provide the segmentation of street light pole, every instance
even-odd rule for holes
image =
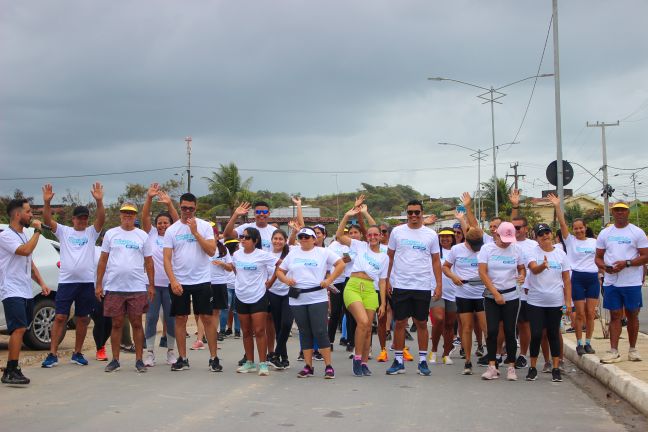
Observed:
[[[496,149],[495,138],[494,103],[501,104],[500,99],[507,95],[499,90],[527,80],[536,78],[553,76],[555,74],[540,74],[523,78],[521,79],[496,88],[492,86],[488,88],[464,81],[441,77],[431,77],[427,80],[438,81],[449,81],[477,88],[484,90],[484,93],[477,95],[477,97],[484,100],[484,103],[490,103],[491,107],[491,129],[492,141],[493,161],[494,203],[495,217],[497,217],[499,212],[498,197],[498,183],[496,165]]]

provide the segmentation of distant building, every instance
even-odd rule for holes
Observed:
[[[538,214],[541,222],[548,223],[553,223],[555,216],[555,209],[552,203],[546,198],[531,198],[526,201],[530,204],[529,209]],[[598,209],[602,211],[603,207],[603,203],[596,199],[584,194],[579,194],[565,199],[565,206],[572,206],[577,204],[582,210],[584,212],[594,209]]]

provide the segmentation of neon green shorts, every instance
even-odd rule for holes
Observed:
[[[351,277],[348,281],[344,289],[344,293],[343,297],[345,306],[348,308],[350,304],[357,302],[361,302],[366,309],[376,311],[379,305],[378,295],[375,289],[373,282],[371,281],[356,277]]]

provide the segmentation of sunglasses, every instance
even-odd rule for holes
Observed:
[[[407,210],[407,214],[411,216],[411,215],[415,215],[417,216],[421,214],[421,211],[419,210]]]
[[[255,214],[258,215],[262,215],[260,214],[267,215],[269,212],[269,210],[255,210]]]
[[[461,231],[454,231],[455,234],[461,235],[464,233]]]
[[[241,235],[240,234],[239,239],[244,240],[242,239],[247,240],[251,240],[252,238],[251,236],[247,235]]]
[[[192,212],[196,210],[196,207],[182,206],[180,207],[181,211],[188,212]]]
[[[312,238],[314,238],[306,234],[300,234],[302,235],[298,235],[297,237],[299,240],[303,240]]]
[[[524,225],[520,226],[515,226],[515,230],[518,231],[519,231],[523,228],[527,226],[528,225]]]
[[[387,234],[389,231],[385,229],[384,229],[380,231],[384,234]]]

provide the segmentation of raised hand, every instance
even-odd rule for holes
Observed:
[[[195,218],[193,217],[187,219],[186,223],[189,228],[191,232],[194,236],[197,234],[197,223]]]
[[[549,194],[548,193],[547,198],[555,207],[559,207],[560,205],[560,198],[555,195],[556,194]]]
[[[165,192],[163,191],[159,191],[157,195],[158,197],[158,201],[159,203],[167,205],[171,203],[171,199],[169,195]]]
[[[160,188],[158,183],[152,183],[149,187],[147,191],[147,198],[152,199],[160,193]]]
[[[367,213],[368,211],[367,205],[366,204],[362,204],[358,207],[361,214],[362,213]]]
[[[346,216],[351,217],[356,215],[360,213],[361,210],[357,207],[354,207],[350,209],[345,213]]]
[[[437,219],[436,215],[432,214],[424,218],[423,223],[423,225],[430,225],[434,224],[437,220]]]
[[[465,214],[464,212],[456,211],[455,212],[455,218],[461,221],[464,218]]]
[[[53,191],[53,188],[51,184],[45,184],[42,189],[43,193],[43,199],[45,203],[50,203],[53,198],[55,194]]]
[[[250,208],[251,208],[251,204],[248,202],[243,202],[235,209],[234,214],[237,216],[242,216],[247,215]]]
[[[518,189],[512,189],[510,193],[509,194],[509,199],[513,207],[517,207],[519,204],[520,198],[520,194]]]
[[[470,208],[470,207],[472,200],[472,199],[469,192],[464,192],[461,196],[461,200],[465,208]]]
[[[104,197],[104,193],[103,186],[101,183],[97,182],[93,184],[91,189],[91,193],[93,197],[96,201],[102,201]]]
[[[294,196],[292,197],[291,198],[293,203],[297,206],[301,206],[302,203],[301,199],[302,198],[298,196]]]
[[[289,228],[296,231],[300,230],[302,228],[296,219],[291,219],[288,223]]]
[[[359,207],[363,204],[365,199],[365,195],[363,194],[362,194],[356,198],[354,203],[354,207]]]

